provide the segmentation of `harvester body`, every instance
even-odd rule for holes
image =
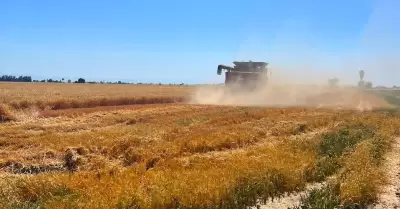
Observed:
[[[218,65],[217,72],[218,76],[222,74],[222,70],[226,70],[225,75],[225,86],[232,87],[236,87],[235,89],[240,88],[237,90],[246,90],[253,89],[262,82],[264,85],[268,80],[267,74],[268,72],[267,65],[269,64],[265,62],[254,62],[250,61],[246,62],[242,61],[243,62],[233,61],[234,67],[223,65]]]

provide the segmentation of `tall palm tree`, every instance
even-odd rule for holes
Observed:
[[[365,74],[364,70],[360,70],[359,72],[360,80],[363,80]]]

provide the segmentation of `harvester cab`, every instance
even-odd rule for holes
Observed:
[[[264,85],[268,80],[267,74],[269,70],[267,67],[268,63],[264,62],[254,62],[250,61],[246,62],[242,61],[243,62],[233,61],[234,67],[223,65],[218,65],[217,72],[218,76],[222,74],[222,70],[226,70],[225,75],[225,86],[233,87],[234,86],[244,90],[254,89],[262,81]]]

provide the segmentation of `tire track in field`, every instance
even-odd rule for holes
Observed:
[[[387,172],[389,183],[386,187],[384,187],[381,193],[378,197],[377,203],[372,205],[367,208],[372,209],[400,209],[400,137],[396,138],[391,151],[386,154],[384,168]],[[293,207],[299,204],[301,200],[301,196],[307,195],[313,188],[319,188],[324,184],[318,183],[306,185],[306,189],[300,192],[293,195],[287,195],[284,197],[273,201],[269,201],[265,204],[259,205],[252,208],[267,209],[271,209],[286,208]]]
[[[400,208],[400,137],[395,138],[392,150],[386,154],[385,161],[384,169],[386,169],[388,177],[389,184],[385,187],[378,198],[378,202],[370,207],[372,209],[393,209]]]
[[[297,193],[291,194],[289,194],[284,197],[277,199],[268,201],[266,204],[261,204],[254,207],[252,208],[255,209],[284,209],[298,205],[300,202],[302,197],[307,195],[311,190],[320,188],[325,184],[323,183],[313,183],[306,186],[305,190],[302,191]]]

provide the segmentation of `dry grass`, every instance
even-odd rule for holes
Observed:
[[[15,119],[13,108],[9,107],[11,106],[7,104],[1,104],[0,102],[0,122],[4,122],[16,120]]]
[[[33,106],[43,109],[60,109],[88,107],[120,105],[142,104],[163,103],[183,102],[193,90],[195,86],[179,86],[157,85],[132,85],[100,84],[68,84],[64,83],[60,84],[44,83],[0,83],[0,103],[8,104],[17,109],[26,108]]]
[[[336,177],[337,191],[332,194],[339,203],[348,205],[357,204],[368,204],[374,201],[385,181],[385,175],[380,164],[381,157],[390,147],[391,139],[399,133],[400,120],[395,115],[385,114],[379,111],[362,113],[350,110],[313,109],[303,108],[271,108],[170,104],[155,104],[121,108],[100,108],[48,111],[30,120],[18,120],[0,125],[0,207],[5,208],[213,208],[243,208],[271,198],[277,198],[288,192],[296,192],[303,189],[307,183],[323,181],[332,176]],[[64,93],[59,98],[74,98],[75,92],[70,94]],[[79,88],[73,84],[49,84]],[[3,115],[9,115],[8,107],[1,109]],[[14,97],[13,101],[21,101],[29,97]],[[118,98],[115,93],[109,93],[109,98]],[[93,95],[101,90],[95,89]]]

